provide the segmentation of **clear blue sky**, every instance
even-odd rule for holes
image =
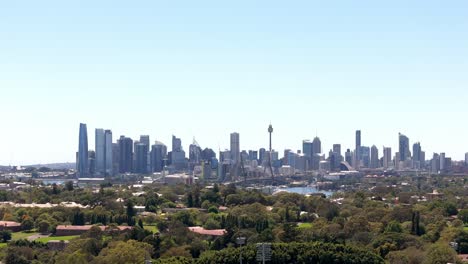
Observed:
[[[354,148],[354,130],[363,130],[363,145],[391,146],[396,151],[399,131],[406,134],[413,143],[420,140],[428,158],[434,152],[444,152],[456,159],[461,159],[468,150],[467,106],[468,100],[468,1],[409,1],[405,0],[385,1],[271,1],[114,1],[3,1],[0,5],[0,108],[2,125],[0,131],[0,165],[74,161],[78,143],[79,122],[88,123],[90,148],[94,148],[94,127],[113,129],[115,139],[122,134],[136,138],[141,134],[149,134],[152,142],[157,139],[169,145],[172,133],[182,138],[185,149],[195,136],[202,147],[223,148],[229,147],[229,132],[240,132],[242,149],[256,149],[267,145],[267,128],[270,120],[275,128],[274,146],[277,150],[301,148],[301,141],[319,135],[326,153],[336,143],[342,143],[344,148]]]

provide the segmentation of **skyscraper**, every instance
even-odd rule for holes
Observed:
[[[353,156],[353,154],[350,149],[347,149],[346,153],[345,151],[345,161],[350,165],[352,164]]]
[[[105,174],[108,175],[113,175],[113,146],[112,131],[110,130],[105,130]]]
[[[415,169],[419,169],[424,163],[424,159],[423,161],[421,146],[419,142],[413,144],[413,164]]]
[[[177,170],[183,170],[187,168],[187,165],[186,154],[182,147],[182,143],[181,139],[174,136],[173,135],[172,142],[171,163],[172,166]]]
[[[391,167],[392,163],[392,149],[388,147],[384,147],[383,160],[383,167],[386,169],[390,167]]]
[[[371,157],[370,148],[365,146],[361,146],[360,149],[362,163],[364,167],[369,168],[370,166],[370,159]]]
[[[77,166],[78,172],[78,176],[81,177],[85,177],[89,175],[88,156],[88,145],[87,128],[86,124],[81,123],[80,125],[79,134],[79,142],[78,159]]]
[[[194,140],[193,145],[192,143],[189,147],[189,160],[192,164],[196,164],[199,165],[202,159],[202,150],[198,143]]]
[[[141,134],[139,143],[144,144],[148,146],[150,146],[150,139],[149,135],[142,135]]]
[[[333,152],[339,154],[337,155],[342,156],[341,149],[341,144],[334,144],[333,147]]]
[[[230,138],[230,147],[232,163],[234,164],[238,164],[240,160],[240,137],[239,133],[231,133]]]
[[[172,152],[178,152],[182,151],[182,144],[181,139],[176,137],[176,136],[173,135],[172,138]]]
[[[249,160],[252,161],[258,161],[258,151],[250,150],[249,151]]]
[[[444,153],[440,153],[440,168],[439,166],[440,170],[441,171],[445,171],[447,169],[446,162],[446,154]]]
[[[123,136],[122,135],[118,141],[119,145],[119,156],[120,154],[119,163],[119,169],[120,173],[127,173],[132,172],[133,168],[133,140],[130,138]]]
[[[166,158],[167,154],[167,148],[162,142],[156,141],[154,145],[152,146],[151,155],[151,162],[152,172],[162,172],[164,168],[164,159]]]
[[[95,142],[96,162],[95,160],[96,166],[96,173],[103,175],[111,175],[113,170],[112,143],[112,133],[110,130],[96,129],[95,132]]]
[[[112,146],[112,172],[116,174],[120,171],[120,147],[119,143],[113,143]]]
[[[148,145],[144,143],[139,143],[135,145],[135,154],[136,158],[135,171],[137,173],[143,174],[148,173],[147,168],[148,160]]]
[[[404,162],[411,158],[411,155],[409,147],[409,138],[404,135],[400,133],[399,134],[399,147],[400,161],[402,161]]]
[[[361,130],[357,130],[356,132],[355,141],[355,147],[356,163],[359,164],[361,160]]]
[[[266,155],[265,157],[266,149],[264,148],[260,148],[259,151],[259,164],[262,165],[266,160]]]
[[[311,159],[314,153],[313,148],[313,142],[309,140],[303,140],[303,145],[302,152],[307,158]]]
[[[103,129],[96,129],[95,132],[95,149],[96,157],[95,161],[96,165],[96,172],[99,173],[104,174],[105,170],[105,134]]]
[[[313,154],[318,154],[322,153],[322,150],[321,141],[319,137],[315,137],[312,143],[313,145]]]
[[[433,158],[431,162],[431,172],[435,174],[440,172],[440,161],[441,160],[439,154],[435,153],[433,154]]]
[[[374,144],[371,148],[371,157],[370,168],[379,168],[380,166],[380,162],[379,158],[378,149]]]

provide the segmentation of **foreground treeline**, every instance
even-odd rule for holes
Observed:
[[[368,251],[349,246],[315,242],[316,243],[284,243],[272,244],[272,255],[271,260],[267,263],[278,264],[288,263],[303,264],[317,263],[324,264],[334,264],[347,263],[351,264],[366,263],[376,263],[374,264],[384,263],[384,260],[379,256]],[[180,264],[184,263],[203,264],[213,264],[217,263],[234,264],[239,263],[241,254],[243,263],[250,264],[255,264],[259,263],[256,258],[257,250],[254,244],[241,248],[231,248],[219,251],[210,251],[203,254],[199,259],[193,260],[181,258],[174,258],[164,259],[154,262],[161,264]]]
[[[0,250],[0,256],[6,264],[15,263],[141,263],[152,258],[157,263],[178,263],[172,257],[178,257],[181,263],[238,263],[241,249],[244,255],[244,263],[254,263],[254,244],[264,242],[273,243],[274,263],[380,263],[384,260],[389,263],[433,264],[459,261],[456,254],[468,254],[468,234],[465,230],[468,220],[466,178],[460,182],[450,178],[438,177],[420,186],[409,179],[388,178],[388,186],[336,194],[332,198],[283,193],[273,196],[254,190],[239,189],[233,185],[195,186],[147,186],[142,189],[108,185],[104,185],[99,189],[76,189],[72,185],[44,187],[14,192],[0,192],[0,199],[15,202],[32,201],[58,203],[70,200],[90,207],[84,209],[59,207],[46,209],[1,207],[0,219],[20,222],[25,230],[41,233],[54,233],[56,225],[128,225],[136,227],[127,233],[117,234],[102,233],[98,227],[79,237],[73,238],[64,251],[52,251],[46,245],[24,241],[12,241]],[[219,237],[198,235],[188,231],[191,226],[201,226],[207,229],[226,229],[225,235]],[[418,199],[434,189],[427,189],[429,184],[434,185],[442,196],[432,199]],[[245,237],[247,245],[240,249],[236,243],[237,237]],[[137,214],[136,206],[142,206],[147,213],[143,215]],[[398,187],[401,181],[409,181],[404,189]],[[372,261],[364,262],[368,257]]]

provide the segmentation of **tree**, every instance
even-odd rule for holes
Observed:
[[[138,222],[138,226],[142,228],[143,229],[144,228],[142,219],[140,218]]]
[[[121,264],[140,263],[144,263],[146,259],[150,258],[152,254],[153,248],[151,245],[145,243],[139,242],[132,240],[125,242],[121,241],[115,242],[111,242],[107,248],[103,249],[100,254],[91,262],[97,264]]]
[[[466,224],[468,223],[468,209],[462,209],[458,214],[458,218]]]
[[[189,193],[187,196],[187,204],[188,208],[193,208],[194,206],[193,198],[192,193]]]
[[[26,217],[26,219],[25,217],[21,223],[21,226],[23,230],[28,231],[34,228],[34,222],[30,219],[32,218]]]
[[[0,231],[0,237],[1,237],[3,242],[5,243],[13,238],[12,237],[11,231],[7,230],[2,230],[4,231]]]
[[[102,239],[103,233],[103,232],[99,226],[92,226],[86,233],[82,235],[82,238],[91,238],[95,239],[99,241]]]
[[[45,234],[49,233],[50,231],[51,224],[48,221],[44,220],[42,221],[38,224],[38,228],[40,233]]]
[[[74,190],[74,185],[73,181],[67,181],[65,184],[65,188],[66,190],[71,192],[72,191]]]
[[[456,263],[458,262],[458,258],[456,252],[451,248],[447,245],[443,244],[434,244],[429,250],[425,261],[424,264],[441,264],[452,263]]]
[[[389,223],[385,229],[385,232],[388,233],[402,233],[403,231],[402,227],[400,223],[395,221],[393,221]]]
[[[6,255],[4,259],[4,263],[7,264],[30,264],[31,262],[29,259],[22,255],[21,248],[13,247],[8,247],[7,250]],[[32,249],[28,248],[24,248],[30,251],[32,251]]]
[[[133,226],[134,224],[134,219],[133,219],[136,214],[134,207],[133,201],[129,200],[127,202],[126,215],[127,213],[127,222],[129,226]]]

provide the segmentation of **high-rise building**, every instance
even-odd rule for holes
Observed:
[[[356,132],[355,141],[355,153],[356,163],[359,164],[361,160],[361,152],[360,154],[361,148],[361,130],[357,130]]]
[[[302,152],[306,157],[311,158],[313,155],[314,154],[313,149],[313,142],[309,140],[303,140],[303,145]]]
[[[133,140],[130,138],[123,136],[122,135],[118,141],[119,147],[119,172],[122,173],[129,173],[133,171]]]
[[[85,177],[89,175],[88,150],[88,145],[87,128],[86,124],[81,123],[80,125],[79,134],[79,146],[77,164],[77,168],[78,176],[81,177]]]
[[[313,154],[320,154],[322,153],[322,149],[321,142],[319,137],[315,137],[312,143],[313,147],[312,145],[313,151],[312,149]]]
[[[399,145],[400,161],[402,161],[404,162],[411,158],[411,155],[409,147],[409,138],[404,135],[400,133],[399,134]]]
[[[182,151],[182,144],[181,139],[176,137],[176,136],[173,135],[172,138],[172,152],[178,152]]]
[[[447,169],[446,162],[446,157],[445,153],[440,153],[440,166],[439,164],[440,171],[445,171]]]
[[[141,135],[140,138],[139,143],[144,144],[148,146],[150,146],[150,139],[149,135]]]
[[[259,164],[261,164],[262,166],[263,163],[268,161],[266,155],[266,149],[264,148],[260,148],[259,151]]]
[[[105,130],[105,159],[104,157],[105,163],[105,174],[108,175],[113,175],[114,171],[113,170],[113,143],[112,131],[110,130]]]
[[[284,153],[282,164],[285,165],[290,165],[289,162],[289,154],[291,151],[291,149],[286,149],[285,148]]]
[[[345,161],[350,165],[352,165],[353,161],[352,163],[353,157],[353,151],[352,153],[350,149],[346,149],[348,150],[345,153]]]
[[[202,160],[206,161],[210,161],[214,158],[216,158],[216,154],[213,150],[209,148],[205,148],[202,152]]]
[[[468,153],[465,153],[465,165],[468,165]]]
[[[252,161],[258,161],[258,151],[250,150],[249,151],[249,160]]]
[[[202,150],[200,146],[194,140],[194,143],[189,146],[189,160],[192,164],[196,164],[199,165],[202,159]]]
[[[118,173],[120,170],[119,161],[120,163],[120,147],[119,143],[113,143],[112,146],[112,172],[114,173]]]
[[[379,168],[380,166],[380,161],[378,151],[378,149],[374,144],[371,148],[371,157],[370,168]]]
[[[167,147],[162,142],[156,141],[154,145],[152,146],[151,155],[151,162],[152,172],[162,172],[164,168],[164,159],[166,158],[167,154]]]
[[[96,129],[95,132],[95,149],[96,157],[95,161],[96,165],[96,172],[102,174],[104,174],[105,170],[105,136],[104,129]]]
[[[240,137],[239,133],[231,133],[230,138],[230,147],[232,163],[234,164],[238,164],[240,161]]]
[[[91,150],[90,150],[88,152],[88,167],[89,165],[88,175],[94,175],[95,173],[96,163],[95,165],[96,158],[95,151]]]
[[[389,147],[384,147],[383,158],[383,165],[384,169],[386,169],[392,167],[392,149]]]
[[[150,137],[149,135],[141,135],[140,138],[139,143],[144,144],[146,145],[148,150],[147,155],[147,159],[146,157],[147,162],[147,166],[146,170],[147,172],[151,171],[151,159],[150,152],[151,148]]]
[[[174,136],[173,135],[172,144],[171,160],[171,164],[174,168],[174,169],[178,171],[186,169],[188,164],[187,165],[186,154],[184,150],[183,151],[181,139]]]
[[[413,145],[413,165],[415,169],[419,169],[423,167],[425,162],[425,156],[421,148],[421,144],[418,142],[414,144]]]
[[[95,132],[95,142],[96,162],[95,160],[96,166],[96,173],[103,175],[112,175],[113,169],[112,137],[112,133],[110,130],[96,129]]]
[[[361,146],[360,151],[361,158],[362,164],[364,167],[369,168],[370,166],[370,148],[365,146]]]
[[[337,155],[342,156],[341,149],[341,144],[334,144],[333,147],[333,152],[339,154]]]
[[[433,156],[433,158],[431,162],[431,171],[434,175],[435,174],[439,173],[440,169],[440,155],[436,153],[434,153]]]
[[[135,172],[138,173],[143,174],[148,173],[147,168],[148,160],[148,145],[144,143],[139,143],[135,145],[135,157],[136,155],[135,164]]]

